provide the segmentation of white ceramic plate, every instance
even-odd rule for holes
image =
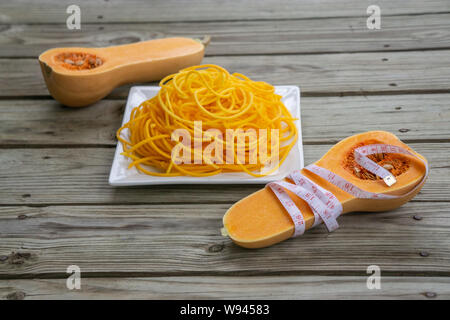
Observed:
[[[122,144],[118,142],[114,157],[109,179],[110,186],[119,186],[151,185],[174,184],[263,184],[282,179],[289,173],[294,170],[303,168],[304,164],[302,139],[301,130],[301,120],[294,121],[300,134],[297,142],[279,169],[274,173],[264,177],[258,178],[253,177],[243,172],[235,173],[225,173],[207,177],[194,177],[188,176],[164,177],[150,176],[140,172],[135,168],[127,169],[130,163],[130,159],[120,154],[123,152]],[[129,121],[131,110],[142,102],[151,98],[157,94],[159,87],[149,86],[135,86],[130,89],[123,120],[123,124]],[[294,118],[300,118],[300,91],[298,86],[276,86],[276,93],[282,96],[283,102]],[[128,133],[126,128],[121,134],[127,135]]]

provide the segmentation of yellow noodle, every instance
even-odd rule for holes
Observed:
[[[228,172],[244,172],[256,177],[268,175],[277,169],[284,161],[298,138],[298,132],[291,115],[271,85],[260,81],[254,81],[241,74],[230,74],[224,68],[214,65],[201,65],[187,68],[166,77],[160,81],[160,89],[157,96],[144,102],[132,110],[130,120],[117,131],[117,138],[123,145],[123,154],[132,160],[130,167],[135,167],[145,174],[159,176],[173,176],[188,175],[202,177]],[[209,158],[204,158],[201,164],[174,163],[171,158],[172,148],[179,143],[171,140],[171,134],[177,129],[186,129],[191,135],[191,142],[194,143],[194,121],[202,121],[202,150],[213,141],[223,144],[223,155],[217,155],[224,163],[215,163]],[[272,149],[272,137],[270,133],[272,129],[279,129],[278,141],[273,141],[275,147],[279,149],[279,161],[270,171],[260,173],[266,164],[260,158],[258,146],[262,143],[267,143],[267,158],[271,159],[274,153]],[[245,141],[241,144],[233,137],[233,145],[226,145],[226,129],[255,130],[257,141]],[[257,156],[257,164],[240,163],[237,154],[240,149],[249,158],[251,153],[256,150]],[[222,134],[222,138],[212,136],[207,133],[207,129],[218,129]],[[233,164],[226,163],[226,150],[233,150]],[[259,134],[259,129],[267,129],[266,141]],[[121,134],[124,129],[128,129],[128,137],[124,138]],[[193,156],[194,152],[183,147]],[[204,141],[209,136],[211,141]],[[153,167],[151,169],[142,165]]]

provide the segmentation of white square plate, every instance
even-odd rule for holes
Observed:
[[[118,142],[114,157],[109,179],[110,186],[119,186],[151,185],[174,184],[263,184],[282,179],[289,173],[294,170],[303,168],[304,164],[302,139],[301,130],[301,120],[294,121],[299,133],[298,140],[296,144],[291,150],[286,159],[278,170],[268,176],[257,178],[250,176],[244,172],[234,173],[225,173],[207,177],[194,177],[188,176],[166,177],[160,177],[147,175],[138,171],[135,167],[128,169],[131,160],[121,154],[123,151],[122,144]],[[155,96],[159,90],[159,87],[149,86],[135,86],[130,89],[122,123],[123,124],[129,121],[131,110],[142,102]],[[282,96],[283,102],[294,118],[300,118],[300,91],[298,86],[276,86],[276,93]],[[125,135],[128,133],[126,128],[122,133]]]

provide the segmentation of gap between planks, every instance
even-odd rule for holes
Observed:
[[[316,270],[304,271],[256,271],[215,271],[203,270],[201,271],[193,271],[185,272],[181,271],[169,272],[82,272],[82,278],[91,279],[96,279],[100,278],[104,279],[113,278],[154,278],[165,277],[169,278],[184,277],[221,277],[225,278],[242,277],[248,278],[269,277],[313,276],[336,277],[358,276],[357,277],[367,276],[366,270],[361,270],[360,272],[335,270],[329,271]],[[421,278],[419,277],[436,278],[445,277],[450,279],[450,272],[440,271],[382,271],[383,276],[392,277],[406,277]],[[0,274],[0,280],[21,280],[44,279],[67,279],[69,274],[62,272],[60,273],[44,273],[4,274]]]
[[[121,3],[109,4],[102,1],[87,1],[79,0],[78,3],[83,10],[83,22],[106,22],[179,21],[236,21],[257,19],[264,20],[302,18],[312,18],[345,17],[349,16],[367,19],[366,8],[374,2],[368,1],[345,0],[339,2],[328,0],[308,2],[304,1],[293,4],[292,1],[278,0],[249,0],[237,10],[234,5],[227,2],[216,2],[205,0],[200,0],[184,5],[172,0],[155,0],[150,3],[142,1],[130,1],[125,4]],[[31,1],[16,1],[15,5],[0,4],[0,21],[4,23],[13,21],[31,23],[49,23],[60,22],[67,17],[65,12],[68,5],[67,1],[43,0],[37,5]],[[377,4],[382,10],[383,16],[398,15],[411,15],[429,13],[438,13],[450,11],[449,1],[441,0],[429,0],[425,9],[422,0],[410,0],[406,7],[402,1],[379,0]]]
[[[399,94],[414,93],[448,93],[450,89],[448,82],[450,76],[449,59],[449,50],[436,50],[434,51],[418,51],[396,52],[341,54],[305,55],[274,55],[242,56],[238,59],[231,57],[206,57],[204,63],[217,64],[232,71],[239,70],[257,81],[262,80],[276,85],[289,84],[300,85],[303,97],[310,95],[330,96],[355,95],[362,96],[381,93],[385,95],[391,93]],[[39,66],[34,59],[0,59],[0,95],[13,96],[43,96],[48,97],[48,91],[43,81]],[[108,96],[126,98],[130,85],[117,88]]]
[[[403,52],[416,52],[437,51],[441,51],[450,50],[450,46],[448,47],[424,48],[396,49],[386,50],[367,50],[345,51],[327,51],[307,52],[303,53],[291,52],[265,53],[247,53],[225,54],[209,54],[205,53],[204,57],[208,58],[235,57],[241,57],[264,56],[312,56],[310,55],[316,56],[330,54],[347,54],[370,53]],[[37,57],[29,56],[1,56],[0,59],[22,60],[29,59],[37,59]],[[36,99],[45,99],[45,96],[36,96]],[[309,93],[314,95],[314,92]],[[396,94],[395,92],[392,94]],[[1,97],[4,98],[5,96]]]
[[[167,206],[190,205],[194,204],[197,205],[233,205],[237,201],[228,201],[224,200],[224,201],[209,202],[205,201],[191,202],[179,202],[175,203],[167,201],[168,202],[147,202],[149,203],[141,202],[132,202],[126,203],[128,202],[96,203],[80,203],[76,202],[72,203],[69,202],[65,203],[39,203],[33,204],[11,203],[1,203],[0,207],[14,207],[37,208],[57,207],[74,206],[81,207],[98,206],[96,207],[113,206],[118,207],[122,206],[126,207],[147,205],[145,206],[156,206],[163,205]],[[417,199],[413,199],[408,202],[415,203],[429,203],[429,200]],[[446,203],[450,202],[450,199],[447,200],[443,199],[433,200],[434,203]],[[253,185],[256,187],[264,188],[264,184],[260,185]],[[187,184],[186,187],[190,187]]]
[[[2,144],[0,141],[0,149],[107,149],[116,148],[116,144],[72,144],[68,145],[60,144],[23,144],[19,143],[15,144]],[[412,143],[418,144],[437,143],[450,143],[450,137],[447,139],[438,138],[434,139],[402,139],[402,143],[403,142],[407,144]],[[329,145],[330,147],[340,141],[337,140],[335,141],[326,142],[322,141],[303,141],[303,146],[314,145]]]
[[[240,277],[166,277],[144,278],[89,278],[82,282],[81,290],[75,290],[71,291],[66,289],[65,279],[33,280],[5,280],[0,285],[0,299],[87,299],[182,299],[265,299],[360,299],[364,298],[379,299],[448,299],[450,295],[450,289],[445,278],[402,277],[402,278],[386,276],[381,278],[381,290],[368,290],[366,284],[368,275],[359,277],[355,276],[330,277],[324,276],[296,276],[248,277],[244,279]]]
[[[409,89],[407,90],[398,90],[380,91],[376,90],[372,91],[361,90],[355,91],[330,91],[326,92],[314,91],[302,92],[300,96],[304,98],[327,97],[347,97],[370,96],[387,96],[410,95],[414,95],[421,94],[425,95],[440,94],[446,94],[450,93],[450,89]],[[46,100],[53,100],[52,95],[26,96],[19,95],[7,96],[0,96],[0,101],[15,100],[26,100],[31,101],[35,100],[39,101]],[[113,91],[110,95],[104,98],[106,100],[113,100],[126,102],[126,96],[116,95]],[[134,83],[131,85],[125,85],[124,88],[131,88],[131,86],[158,86],[158,83],[152,83]]]
[[[257,22],[262,22],[266,23],[275,22],[296,22],[312,20],[316,20],[345,19],[364,18],[364,20],[368,18],[368,16],[360,15],[344,15],[340,16],[331,16],[309,17],[276,18],[258,19],[259,18],[241,19],[225,19],[203,20],[166,20],[144,21],[110,21],[102,22],[98,20],[96,21],[88,21],[82,24],[85,26],[87,25],[94,26],[117,25],[121,26],[124,25],[140,25],[145,23],[150,24],[172,24],[174,25],[182,23],[184,24],[215,23]],[[450,11],[424,11],[426,12],[408,13],[383,14],[383,17],[395,18],[396,17],[412,17],[432,15],[443,15],[450,14]],[[0,26],[22,25],[25,26],[59,25],[66,26],[60,22],[53,22],[49,21],[41,22],[21,22],[13,23],[2,21],[0,19]]]

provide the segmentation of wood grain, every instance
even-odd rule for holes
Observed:
[[[212,40],[206,51],[206,55],[290,54],[307,53],[385,51],[436,49],[450,48],[450,14],[430,14],[424,15],[383,17],[381,29],[374,31],[367,28],[365,19],[358,17],[294,20],[207,22],[140,23],[124,24],[83,24],[82,29],[76,31],[67,29],[65,24],[23,25],[8,25],[0,26],[0,57],[36,57],[42,52],[55,46],[62,47],[102,47],[166,37],[180,36],[200,38],[206,35],[212,36]]]
[[[304,144],[333,143],[356,133],[373,130],[384,130],[392,132],[405,142],[419,142],[442,141],[450,142],[447,130],[450,117],[450,94],[430,94],[422,95],[347,96],[341,97],[305,97],[301,99],[302,127],[303,140]],[[103,100],[88,108],[71,108],[63,107],[53,100],[0,100],[0,146],[68,146],[116,146],[115,133],[122,121],[125,100]],[[324,114],[333,121],[324,126]]]
[[[82,15],[82,30],[66,30],[68,0],[17,0],[0,2],[0,279],[0,299],[209,299],[213,298],[262,299],[310,298],[327,299],[446,299],[450,298],[450,212],[448,208],[450,188],[450,143],[448,132],[450,81],[450,1],[444,0],[421,1],[381,0],[377,2],[382,11],[381,30],[371,31],[366,28],[367,10],[372,0],[314,1],[264,0],[227,1],[195,0],[182,4],[175,0],[78,0]],[[108,98],[86,109],[64,108],[51,99],[44,84],[36,57],[41,51],[58,46],[107,46],[170,36],[200,37],[206,34],[213,35],[204,63],[214,63],[276,85],[289,84],[299,85],[302,90],[302,116],[306,164],[315,161],[335,142],[357,132],[380,129],[392,131],[429,159],[432,172],[424,188],[416,198],[398,210],[377,214],[354,213],[339,218],[340,229],[330,234],[321,226],[298,238],[261,250],[242,249],[220,235],[221,218],[231,204],[261,187],[245,185],[163,186],[131,188],[112,188],[107,183],[115,145],[114,133],[120,123],[129,86],[118,87]],[[82,291],[70,291],[65,288],[66,268],[72,264],[80,265],[82,272]],[[382,274],[382,290],[366,290],[367,265],[380,265]]]
[[[259,189],[260,185],[175,185],[139,187],[112,187],[108,185],[108,178],[114,152],[113,148],[39,149],[3,149],[0,168],[0,205],[17,204],[39,205],[52,204],[134,204],[142,203],[149,204],[168,203],[233,203]],[[450,182],[450,168],[448,164],[448,155],[450,151],[450,143],[413,143],[409,145],[418,152],[426,156],[431,166],[430,177],[423,189],[415,199],[422,201],[448,201],[448,197]],[[310,145],[305,150],[305,163],[309,164],[317,160],[329,149],[331,145]]]
[[[205,58],[203,63],[210,63],[220,65],[232,72],[240,72],[256,80],[266,81],[275,85],[300,85],[303,96],[314,95],[341,95],[345,94],[360,95],[377,93],[444,92],[450,92],[450,50],[432,51],[389,52],[342,54],[298,55],[273,55],[251,56],[218,56]],[[43,79],[38,62],[34,59],[0,59],[0,97],[23,96],[48,96],[48,92]],[[122,86],[113,91],[110,97],[126,97],[130,86]]]
[[[150,2],[143,0],[132,0],[124,2],[119,0],[78,0],[77,4],[81,9],[82,23],[95,22],[99,23],[173,21],[214,21],[221,20],[228,21],[257,19],[262,20],[337,17],[360,17],[365,21],[368,16],[366,12],[368,6],[374,3],[369,0],[344,0],[337,2],[332,0],[312,1],[270,0],[250,0],[240,1],[236,0],[223,2],[211,0],[197,0],[182,4],[175,0],[154,0]],[[70,0],[55,1],[51,0],[42,0],[37,2],[30,0],[17,0],[13,2],[3,1],[0,5],[0,23],[64,23],[68,16],[65,9],[74,3]],[[442,0],[428,0],[426,4],[419,0],[409,0],[407,5],[401,0],[380,0],[376,3],[381,8],[383,16],[412,14],[439,13],[450,13],[450,5],[448,1]]]
[[[193,276],[189,277],[119,278],[82,278],[81,290],[70,291],[66,289],[66,279],[10,280],[3,280],[0,284],[0,299],[50,299],[54,300],[67,299],[86,299],[90,300],[103,299],[251,299],[404,299],[427,300],[430,295],[435,299],[450,299],[449,278],[445,277],[382,277],[380,290],[368,290],[366,286],[367,277],[342,276],[338,277],[316,276],[283,276],[247,277],[244,282],[242,277]],[[174,315],[180,310],[173,310]]]
[[[66,267],[73,264],[78,265],[86,276],[95,277],[109,276],[214,275],[256,275],[323,274],[365,276],[367,266],[377,264],[385,275],[450,275],[450,214],[447,203],[422,202],[408,204],[394,211],[382,213],[356,213],[343,216],[339,220],[341,228],[333,233],[327,233],[323,226],[313,229],[301,237],[280,243],[274,246],[258,250],[243,249],[220,235],[222,217],[229,205],[211,204],[94,206],[0,207],[0,256],[4,256],[0,265],[0,278],[35,277],[65,277]],[[421,221],[412,218],[416,215],[422,216]]]

